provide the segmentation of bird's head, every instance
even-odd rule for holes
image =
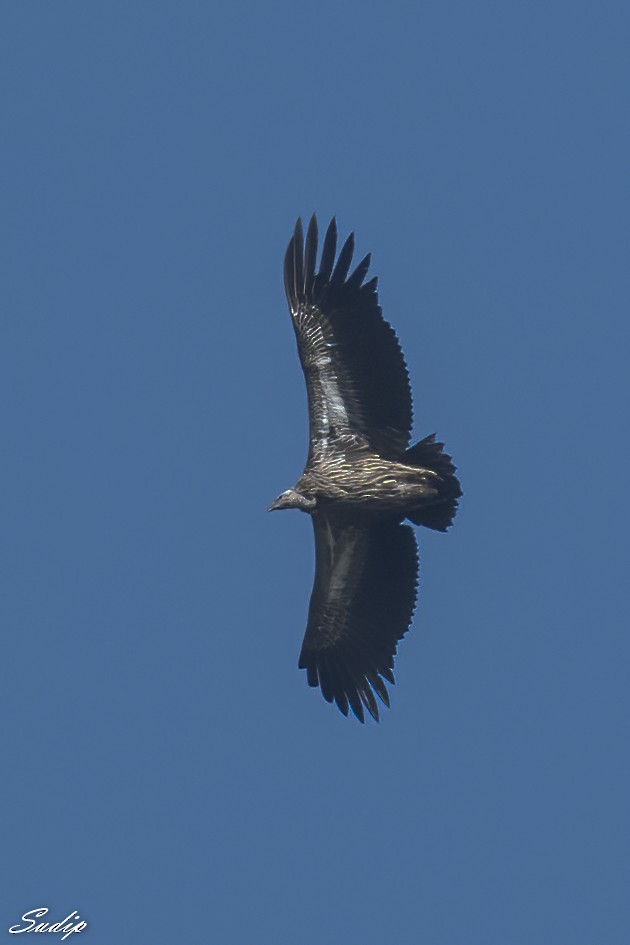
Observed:
[[[296,508],[306,512],[311,511],[315,508],[316,502],[314,498],[312,500],[292,489],[289,489],[280,494],[274,502],[269,506],[268,511]]]

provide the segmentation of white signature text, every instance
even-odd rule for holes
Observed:
[[[63,920],[51,923],[43,922],[37,924],[37,920],[48,913],[48,907],[41,907],[25,913],[22,918],[23,925],[16,925],[10,928],[9,933],[18,934],[25,932],[37,932],[62,933],[61,942],[72,934],[84,931],[88,923],[80,920],[80,914],[75,910]]]

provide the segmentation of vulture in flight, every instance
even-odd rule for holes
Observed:
[[[284,268],[285,289],[307,388],[309,420],[309,450],[305,470],[294,487],[282,493],[270,506],[270,510],[296,508],[310,514],[314,528],[316,567],[305,635],[298,666],[306,670],[309,686],[320,687],[324,697],[347,715],[349,710],[363,723],[365,708],[377,722],[379,714],[376,696],[389,707],[386,683],[395,684],[393,669],[397,645],[409,627],[415,606],[419,559],[413,530],[404,520],[443,532],[451,525],[461,492],[452,459],[432,434],[411,447],[412,399],[405,361],[394,330],[383,318],[377,295],[377,277],[365,282],[371,255],[367,255],[349,275],[354,249],[354,234],[348,237],[337,257],[337,231],[335,218],[328,227],[317,268],[318,235],[316,217],[312,216],[305,239],[299,218],[287,249]]]

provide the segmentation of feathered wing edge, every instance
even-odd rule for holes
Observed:
[[[315,580],[309,611],[309,619],[298,666],[307,671],[308,684],[313,687],[319,686],[326,701],[335,703],[346,717],[350,709],[359,721],[364,722],[365,708],[375,720],[380,720],[375,694],[388,708],[390,703],[385,681],[394,686],[394,659],[399,641],[408,630],[415,607],[418,572],[417,547],[413,530],[408,526],[391,523],[373,523],[362,528],[351,526],[355,538],[359,532],[359,545],[352,552],[350,568],[341,585],[338,562],[343,561],[344,527],[330,519],[325,527],[313,516],[317,556]],[[332,527],[335,546],[334,550],[328,545]]]
[[[364,283],[372,257],[368,253],[350,273],[354,247],[354,234],[350,234],[337,256],[337,225],[334,217],[325,233],[318,272],[317,267],[318,230],[316,218],[313,214],[304,237],[301,219],[297,223],[285,255],[284,282],[310,398],[319,416],[310,416],[317,436],[327,440],[330,431],[317,425],[319,420],[339,413],[339,395],[343,398],[348,427],[337,432],[361,434],[374,451],[385,457],[396,458],[408,447],[412,423],[412,400],[407,368],[395,331],[383,317],[378,301],[377,276]]]
[[[366,295],[376,292],[378,278],[375,277],[363,287],[363,281],[368,271],[372,256],[368,253],[348,276],[354,252],[355,237],[354,232],[350,234],[343,245],[335,264],[337,241],[337,228],[336,217],[332,218],[325,235],[320,262],[319,270],[316,274],[316,266],[318,243],[318,228],[316,216],[314,213],[309,222],[305,241],[301,219],[297,220],[293,235],[286,250],[284,266],[284,279],[286,296],[292,311],[297,311],[299,304],[316,304],[326,286],[346,287],[355,290],[363,288]]]

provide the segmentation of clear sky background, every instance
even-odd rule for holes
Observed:
[[[630,16],[626,3],[240,3],[60,2],[3,4],[0,20],[2,206],[0,400],[2,407],[2,830],[1,941],[25,910],[47,905],[56,920],[76,909],[89,923],[85,945],[196,943],[207,945],[591,945],[627,943],[630,924],[628,712],[628,438],[630,133],[628,124]],[[300,474],[308,445],[305,394],[282,287],[281,260],[297,216],[313,213],[357,234],[357,253],[372,251],[385,314],[398,330],[412,376],[417,438],[438,430],[457,461],[465,494],[455,526],[447,536],[421,531],[422,586],[412,630],[400,647],[392,709],[364,727],[327,705],[296,668],[313,574],[313,534],[304,514],[267,515],[265,506]]]

